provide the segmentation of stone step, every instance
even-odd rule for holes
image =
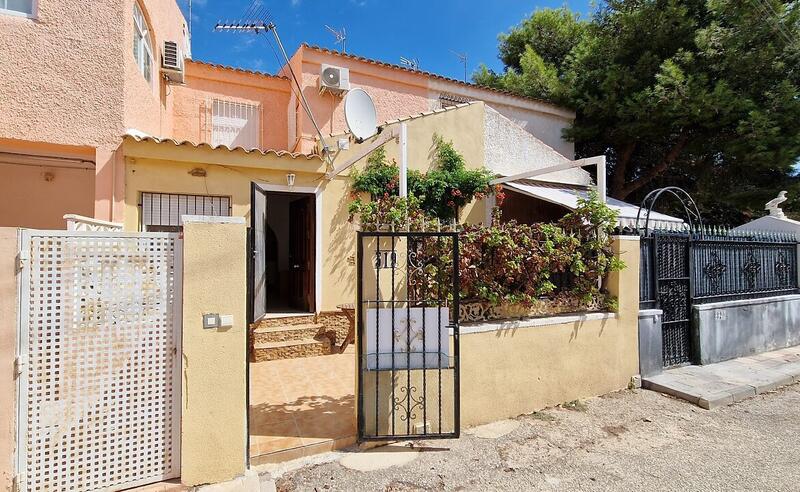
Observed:
[[[331,342],[326,336],[319,339],[312,338],[299,340],[292,340],[276,342],[258,343],[254,344],[253,353],[254,362],[258,362],[287,359],[328,355],[331,353]]]
[[[254,328],[269,327],[279,327],[293,325],[314,324],[316,321],[316,315],[312,314],[304,315],[278,317],[267,317],[263,318],[254,324]]]
[[[263,343],[289,341],[290,340],[299,340],[317,338],[324,326],[320,324],[302,324],[300,325],[288,325],[277,327],[259,326],[253,330],[253,343],[258,344]]]

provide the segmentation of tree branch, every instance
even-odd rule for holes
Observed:
[[[620,199],[624,199],[650,182],[664,173],[669,167],[679,156],[688,142],[688,135],[682,133],[669,151],[658,164],[645,174],[630,182],[622,188],[619,196],[614,196]]]

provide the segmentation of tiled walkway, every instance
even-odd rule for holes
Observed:
[[[800,380],[800,346],[780,350],[702,366],[687,366],[665,371],[660,375],[643,378],[642,387],[672,395],[691,402],[707,409],[729,404]]]
[[[355,349],[351,345],[343,354],[263,362],[250,364],[250,455],[252,464],[281,461],[332,450],[354,443],[356,434],[355,417]]]

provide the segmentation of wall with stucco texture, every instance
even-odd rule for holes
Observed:
[[[212,127],[210,101],[216,98],[250,104],[260,105],[262,113],[262,148],[288,150],[288,129],[287,125],[290,91],[289,81],[284,78],[268,76],[186,60],[186,84],[182,86],[172,86],[168,98],[172,115],[172,128],[170,134],[174,139],[195,142],[210,142]]]
[[[238,223],[225,223],[187,222],[184,227],[183,258],[182,395],[181,462],[181,481],[186,485],[195,485],[229,480],[245,472],[246,464],[247,440],[246,363],[246,227],[243,220]],[[217,313],[221,315],[233,315],[233,326],[214,329],[203,329],[202,316],[206,313]]]
[[[462,422],[465,426],[476,425],[535,411],[552,405],[603,394],[625,388],[638,372],[638,288],[639,242],[617,238],[612,248],[627,266],[623,271],[610,275],[607,284],[609,291],[619,299],[619,313],[603,319],[576,319],[563,322],[546,323],[537,319],[501,323],[494,329],[471,333],[468,327],[462,327],[461,346],[461,400]]]
[[[121,135],[123,127],[123,96],[124,76],[123,61],[130,50],[123,50],[123,40],[129,32],[123,13],[125,0],[78,2],[63,0],[38,1],[38,19],[30,19],[0,14],[0,51],[2,58],[0,65],[0,137],[74,145],[100,145],[112,143]]]
[[[4,395],[0,400],[0,490],[7,491],[12,490],[14,471],[14,465],[13,461],[15,445],[16,382],[14,378],[14,362],[16,351],[16,330],[17,287],[16,280],[17,229],[0,227],[0,394]]]

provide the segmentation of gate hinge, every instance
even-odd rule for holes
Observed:
[[[18,273],[22,271],[30,259],[30,252],[26,249],[21,249],[18,253],[16,258],[17,272]]]
[[[26,478],[26,474],[19,474],[14,477],[12,487],[13,492],[25,492],[27,488]]]
[[[28,363],[28,358],[24,355],[20,355],[15,358],[14,368],[15,376],[16,377],[20,376],[23,372]]]

